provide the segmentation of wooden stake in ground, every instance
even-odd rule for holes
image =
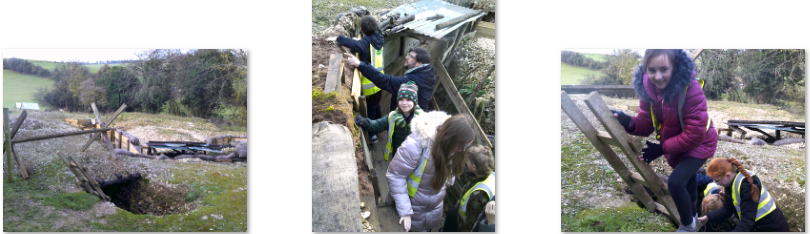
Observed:
[[[11,134],[9,130],[9,112],[8,108],[3,108],[3,112],[4,118],[3,122],[4,142],[4,148],[6,160],[6,177],[9,183],[13,183],[13,178],[12,173],[13,167],[12,162],[11,137],[10,139]]]
[[[10,148],[4,148],[4,153],[6,149],[11,149],[11,154],[14,158],[18,166],[18,169],[23,179],[27,179],[29,178],[27,170],[24,163],[21,158],[14,149],[14,144],[13,141]],[[28,111],[24,110],[17,119],[12,128],[9,139],[13,139],[27,116],[27,112]]]
[[[27,116],[27,112],[28,111],[24,110],[23,111],[17,119],[17,120],[15,123],[13,128],[12,129],[10,138],[13,139],[21,126],[24,120],[25,120]]]
[[[110,160],[116,160],[116,154],[114,150],[114,145],[113,147],[112,142],[108,135],[104,134],[102,134],[102,138],[104,142],[107,146],[108,150],[110,153]],[[102,120],[102,118],[96,107],[95,102],[91,103],[92,110],[93,110],[97,120],[97,122],[106,128],[109,124],[105,124]]]
[[[100,128],[108,128],[116,118],[127,106],[126,104],[122,104],[121,106],[114,114],[106,123],[107,124],[100,124]],[[80,150],[82,152],[84,152],[95,139],[101,135],[101,133],[96,133],[98,134],[95,134],[84,144]],[[101,120],[100,116],[97,111],[94,103],[91,103],[91,104],[99,122],[99,124]]]
[[[104,201],[110,201],[110,199],[102,190],[99,185],[87,172],[84,166],[83,166],[76,160],[71,157],[66,155],[61,152],[57,152],[57,154],[67,165],[71,172],[73,172],[76,177],[83,188],[89,193],[93,194],[97,196]]]

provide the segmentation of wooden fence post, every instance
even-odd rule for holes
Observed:
[[[4,142],[4,154],[6,158],[6,176],[9,183],[13,183],[13,177],[12,173],[13,169],[12,157],[12,153],[11,134],[9,130],[9,108],[3,108],[3,112],[4,118],[3,122]]]

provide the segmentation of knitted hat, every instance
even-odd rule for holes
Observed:
[[[413,81],[410,81],[406,83],[401,85],[399,90],[397,99],[406,98],[410,99],[416,103],[418,99],[417,98],[418,87],[417,86]]]

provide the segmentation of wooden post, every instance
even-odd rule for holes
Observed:
[[[662,190],[662,182],[648,164],[639,161],[636,157],[639,153],[630,146],[627,133],[619,123],[601,97],[597,92],[591,92],[585,101],[585,103],[603,125],[609,134],[621,144],[620,148],[629,161],[647,182],[651,185],[650,188],[663,204],[673,220],[678,224],[680,224],[678,212],[670,195]]]
[[[648,211],[653,212],[656,208],[655,203],[653,200],[640,184],[636,183],[631,177],[631,172],[614,151],[609,146],[599,139],[597,131],[577,106],[564,91],[561,91],[561,99],[562,109],[577,126],[580,130],[603,156],[611,166],[630,188],[639,199]]]
[[[99,123],[97,123],[98,128],[106,128],[112,124],[112,123],[116,118],[127,106],[126,104],[122,104],[122,105],[107,122],[107,123],[103,125],[102,126],[100,120],[101,122],[100,116],[96,113]],[[101,133],[96,133],[98,134],[93,134],[91,138],[84,144],[80,150],[80,151],[84,152],[89,146]],[[94,103],[91,103],[91,106],[95,106]],[[92,109],[97,112],[95,108]]]
[[[16,152],[14,149],[14,145],[12,144],[11,148],[12,154],[15,159],[18,166],[18,170],[19,170],[21,175],[23,179],[28,179],[29,177],[26,166],[25,165],[21,158]]]
[[[118,132],[118,138],[117,136],[118,140],[117,138],[118,142],[118,148],[123,148],[122,145],[122,140],[123,136],[122,132]],[[117,132],[116,130],[115,132]]]
[[[492,65],[484,77],[482,77],[478,84],[477,83],[473,91],[473,92],[466,102],[468,104],[470,104],[472,101],[477,95],[478,90],[484,85],[484,83],[486,80],[491,74],[495,69],[495,65]]]
[[[470,122],[473,126],[475,134],[479,144],[488,147],[493,148],[493,146],[487,137],[480,125],[472,114],[465,103],[463,99],[455,88],[455,86],[444,67],[440,62],[436,62],[438,63],[433,63],[437,76],[437,83],[442,83],[445,90],[456,108],[458,113],[465,115]]]
[[[6,177],[9,183],[13,183],[13,177],[12,173],[13,169],[12,158],[12,153],[11,134],[9,130],[9,108],[3,108],[3,113],[4,117],[3,124],[4,139],[4,143],[6,162]]]
[[[25,120],[27,116],[27,112],[28,111],[24,110],[23,111],[17,119],[17,120],[14,125],[14,126],[11,131],[11,135],[10,138],[13,139],[21,126],[24,120]]]
[[[87,192],[97,196],[104,201],[110,201],[110,199],[101,189],[98,183],[92,177],[87,174],[85,167],[81,165],[78,161],[69,156],[64,155],[62,152],[57,152],[57,154],[67,165],[71,172],[73,172],[76,177],[85,189],[90,191]]]
[[[112,142],[109,137],[105,134],[101,136],[104,138],[102,138],[106,145],[110,153],[110,160],[116,160],[116,154],[114,150],[114,145],[113,147]],[[101,116],[96,107],[94,101],[91,105],[97,120],[97,122],[106,128],[109,124],[105,124],[102,120]],[[115,117],[117,116],[112,116]]]

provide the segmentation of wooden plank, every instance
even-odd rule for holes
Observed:
[[[561,106],[563,110],[568,116],[577,126],[580,130],[588,139],[591,143],[603,156],[607,160],[609,164],[623,180],[644,205],[647,210],[651,212],[655,210],[654,202],[644,189],[641,184],[637,183],[630,177],[631,172],[625,164],[621,160],[617,154],[606,144],[598,138],[598,132],[576,105],[564,91],[561,91]]]
[[[805,122],[801,122],[781,121],[759,120],[727,120],[727,123],[732,124],[766,124],[783,125],[796,126],[803,127],[805,126]]]
[[[394,74],[389,72],[389,68],[394,66],[397,67],[401,67],[402,61],[397,62],[398,59],[403,58],[401,48],[402,50],[402,37],[395,34],[391,35],[385,36],[384,41],[385,41],[383,53],[384,65],[386,74]]]
[[[121,132],[114,131],[114,132],[119,134],[117,134],[118,136],[117,135],[118,144],[118,148],[122,148],[122,141],[123,133]]]
[[[340,78],[342,77],[343,59],[343,53],[331,53],[330,56],[330,62],[327,75],[324,91],[326,93],[336,92],[340,92]]]
[[[19,117],[18,117],[16,122],[15,122],[13,127],[11,131],[11,135],[10,138],[13,139],[16,135],[24,120],[26,119],[27,115],[27,111],[25,110],[23,110]]]
[[[6,159],[6,177],[9,183],[13,183],[13,177],[12,173],[13,169],[12,156],[12,151],[11,134],[9,130],[9,108],[3,108],[3,114],[4,118],[3,121],[4,143],[4,155]]]
[[[479,90],[479,89],[483,87],[484,83],[489,77],[495,69],[495,64],[491,65],[485,76],[481,78],[474,88],[472,93],[466,102],[468,104],[472,103],[472,100],[476,97]]]
[[[11,149],[12,152],[11,152],[18,166],[18,170],[19,170],[21,175],[23,179],[28,179],[29,177],[26,166],[22,160],[22,158],[18,155],[14,149],[13,143]]]
[[[636,151],[630,146],[627,133],[619,123],[601,97],[597,92],[591,92],[585,101],[585,103],[603,125],[609,134],[620,143],[620,148],[624,153],[628,160],[650,185],[650,188],[663,204],[670,214],[677,218],[675,221],[679,224],[678,212],[671,197],[662,191],[662,183],[657,176],[651,167],[647,164],[639,161],[636,157],[640,152]]]
[[[745,136],[747,133],[748,132],[738,127],[733,125],[729,125],[729,129],[730,128],[736,131],[740,132],[740,140],[744,140]]]
[[[108,120],[105,125],[101,125],[101,122],[98,122],[96,128],[106,128],[112,124],[112,123],[117,117],[127,106],[126,104],[122,104],[119,108]],[[101,131],[100,133],[93,134],[89,140],[81,147],[80,152],[84,152],[95,139],[101,135]],[[97,121],[101,121],[99,116],[96,117],[100,120]],[[91,106],[94,106],[94,103],[91,103]]]
[[[103,141],[107,146],[108,150],[110,153],[110,160],[116,160],[116,154],[113,147],[112,142],[107,134],[101,134],[102,136]],[[91,105],[93,111],[96,117],[98,123],[102,124],[104,126],[108,126],[108,124],[105,124],[102,120],[101,116],[96,107],[94,101]]]
[[[374,144],[372,147],[372,157],[376,174],[380,177],[377,181],[380,197],[386,200],[389,196],[390,192],[387,179],[385,176],[388,168],[388,162],[384,160],[384,156],[383,152],[384,144]],[[396,210],[395,206],[382,206],[384,207],[377,206],[376,209],[371,211],[374,216],[376,213],[379,229],[374,229],[383,232],[403,232],[405,231],[402,225],[398,224],[399,220],[399,216]],[[379,142],[387,142],[388,138],[388,134],[378,134]]]
[[[603,91],[626,92],[636,92],[631,85],[561,85],[561,90],[565,91],[570,94],[587,94],[596,91],[603,92]]]
[[[469,121],[473,124],[475,134],[479,144],[488,147],[492,148],[493,146],[489,140],[478,122],[473,115],[456,89],[455,85],[449,76],[443,65],[439,62],[434,62],[433,64],[435,71],[437,75],[437,82],[440,78],[445,86],[443,86],[451,100],[455,106],[458,112],[462,114],[467,117]]]
[[[698,49],[694,51],[691,55],[692,59],[694,60],[705,50],[703,49]]]
[[[79,182],[80,186],[84,188],[86,192],[94,195],[99,196],[99,198],[103,200],[103,199],[94,188],[91,187],[87,178],[80,174],[76,168],[76,167],[72,166],[70,160],[65,157],[61,152],[57,152],[57,154],[66,164],[69,170],[72,172]]]
[[[609,145],[620,147],[620,144],[614,139],[609,135],[609,133],[601,131],[597,131],[597,136],[600,140]],[[631,147],[636,151],[640,152],[643,147],[642,140],[644,139],[630,136],[628,137],[632,140],[629,142]]]
[[[480,37],[484,37],[488,38],[495,39],[496,33],[496,31],[495,24],[493,23],[481,21],[482,22],[479,22],[476,28],[477,34],[476,32],[475,36]]]
[[[776,138],[758,128],[743,126],[744,128],[757,132],[761,133],[762,135],[766,137],[766,139],[762,139],[769,143],[776,141]]]
[[[104,128],[102,129],[98,129],[79,131],[74,132],[62,133],[55,134],[43,136],[34,137],[26,139],[18,140],[12,140],[11,142],[14,144],[24,143],[26,142],[42,140],[55,138],[71,136],[78,135],[95,133],[109,131],[112,129],[108,128]]]

